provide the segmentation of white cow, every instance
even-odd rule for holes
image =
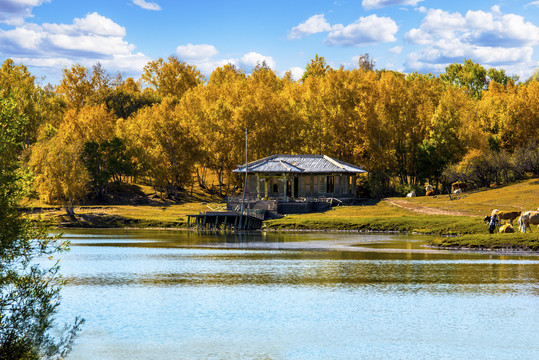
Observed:
[[[530,228],[530,232],[531,232],[531,228],[530,224],[535,225],[539,225],[539,211],[530,211],[526,212],[520,216],[518,221],[519,223],[520,231],[526,233],[526,228]]]
[[[416,195],[415,191],[413,191],[409,193],[408,192],[407,197],[411,198],[416,197]]]

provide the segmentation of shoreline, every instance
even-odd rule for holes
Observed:
[[[440,235],[429,233],[410,232],[394,230],[386,230],[382,231],[361,229],[353,230],[349,229],[345,230],[341,229],[300,229],[286,228],[282,229],[267,228],[259,230],[242,231],[243,234],[268,232],[275,233],[329,233],[377,235],[409,235],[431,237],[437,237],[458,238],[458,235]],[[439,246],[431,244],[425,246],[434,250],[446,250],[456,252],[487,253],[513,255],[539,255],[539,250],[534,250],[529,248],[513,247],[497,247],[493,248],[486,246]],[[54,227],[57,231],[68,230],[121,230],[134,231],[138,230],[147,231],[181,231],[186,232],[191,231],[195,232],[216,233],[228,233],[226,234],[239,233],[236,231],[209,231],[197,230],[184,227]]]

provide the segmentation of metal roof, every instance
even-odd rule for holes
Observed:
[[[248,172],[251,173],[362,173],[367,172],[361,167],[357,166],[323,155],[274,155],[249,163],[248,166]],[[238,173],[244,173],[246,169],[245,164],[232,171]]]

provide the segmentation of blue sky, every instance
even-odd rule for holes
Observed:
[[[124,76],[139,77],[145,64],[149,61],[174,55],[187,62],[195,64],[207,78],[215,67],[231,62],[249,72],[257,63],[264,60],[281,76],[289,69],[296,78],[300,77],[306,65],[317,54],[324,57],[332,67],[357,68],[357,58],[366,52],[375,60],[377,69],[391,69],[409,73],[413,71],[439,73],[448,64],[470,58],[488,67],[501,68],[524,79],[528,78],[539,64],[539,0],[468,1],[406,0],[298,0],[280,1],[207,0],[189,1],[155,0],[97,0],[89,1],[67,0],[0,0],[0,61],[11,58],[28,66],[33,74],[40,76],[43,83],[58,84],[62,69],[77,63],[90,67],[98,61],[111,73],[121,72]]]

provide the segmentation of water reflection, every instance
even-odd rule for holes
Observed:
[[[65,234],[72,242],[72,251],[62,256],[62,271],[70,284],[64,288],[63,317],[81,313],[87,320],[86,329],[70,359],[214,359],[261,358],[275,359],[440,358],[539,358],[539,347],[534,340],[539,306],[539,255],[448,252],[426,248],[421,238],[405,236],[318,233],[225,235],[199,234],[174,231],[115,231],[78,231]]]

